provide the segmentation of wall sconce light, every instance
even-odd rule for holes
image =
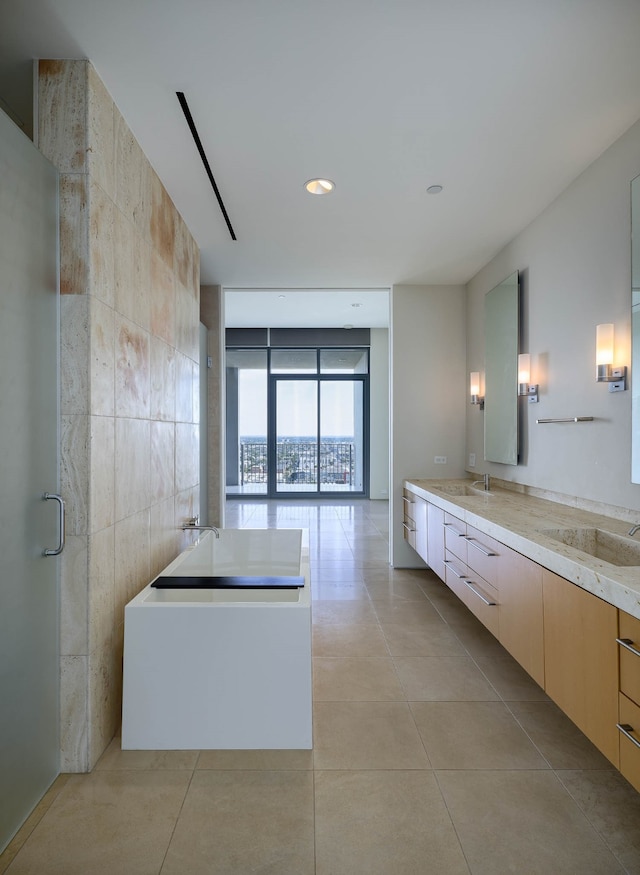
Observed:
[[[518,396],[527,396],[530,403],[537,403],[539,399],[538,396],[538,384],[533,384],[530,382],[531,378],[531,359],[530,354],[518,354],[518,382],[519,386],[518,391]]]
[[[626,391],[626,382],[627,370],[626,366],[613,367],[614,355],[614,325],[610,323],[596,325],[596,382],[609,382],[609,392]]]
[[[470,372],[470,403],[479,406],[482,411],[484,408],[484,397],[480,393],[480,372]]]

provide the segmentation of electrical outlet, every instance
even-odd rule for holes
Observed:
[[[446,464],[447,462],[447,457],[445,456],[435,456],[434,459],[434,463],[437,464]]]
[[[475,467],[476,463],[476,454],[474,453],[469,453],[469,467]]]

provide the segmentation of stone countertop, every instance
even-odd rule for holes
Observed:
[[[489,493],[483,493],[481,487],[471,495],[454,493],[469,488],[472,480],[444,480],[406,479],[403,486],[427,501],[462,520],[553,572],[634,616],[640,619],[640,531],[637,541],[628,538],[629,522],[503,488],[492,486]],[[637,565],[616,565],[545,534],[548,529],[596,529],[622,537],[615,554],[618,561],[635,561],[634,555],[637,550]],[[625,560],[624,551],[628,544],[629,555]]]

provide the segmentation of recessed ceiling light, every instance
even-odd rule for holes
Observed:
[[[427,193],[432,194],[438,194],[443,190],[443,186],[438,184],[430,185],[427,189]]]
[[[281,294],[277,296],[279,299],[283,300],[287,297],[283,294]]]
[[[363,305],[360,303],[353,303],[350,305],[354,308],[359,308]]]
[[[330,180],[322,178],[316,178],[306,181],[305,186],[306,190],[311,194],[318,195],[323,195],[331,193],[335,189],[335,184]]]

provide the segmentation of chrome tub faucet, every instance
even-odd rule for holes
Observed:
[[[199,515],[191,518],[187,518],[186,522],[180,527],[184,531],[190,530],[207,531],[213,531],[216,538],[220,538],[220,533],[217,527],[210,525],[199,525]]]

